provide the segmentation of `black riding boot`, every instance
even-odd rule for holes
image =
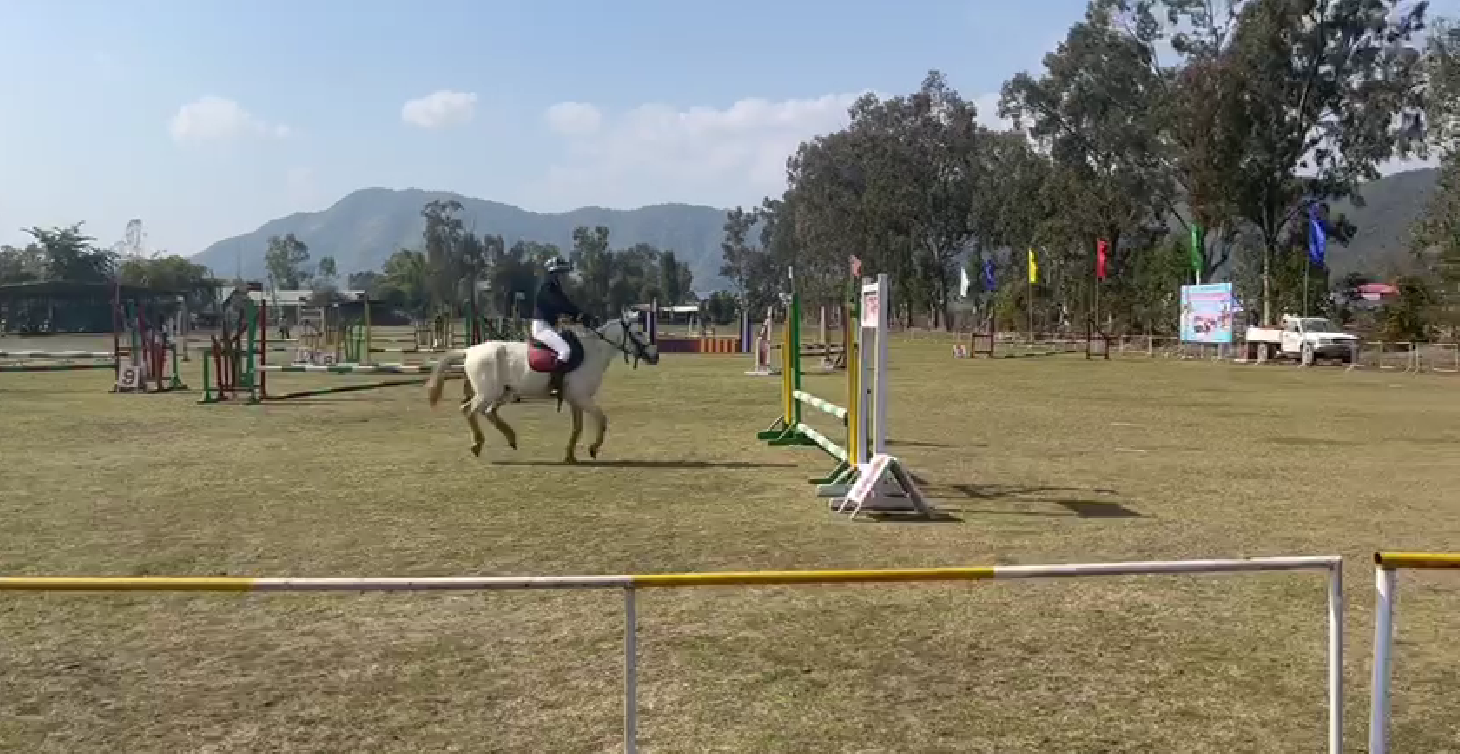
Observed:
[[[560,367],[549,374],[549,387],[548,391],[550,397],[560,397],[562,392],[565,374]]]

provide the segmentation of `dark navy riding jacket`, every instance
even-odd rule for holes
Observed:
[[[549,274],[537,292],[535,300],[535,317],[546,322],[551,326],[556,326],[560,317],[581,317],[581,311],[569,298],[563,289],[558,276]]]

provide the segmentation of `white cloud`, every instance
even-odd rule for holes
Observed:
[[[289,127],[265,121],[250,113],[236,102],[222,97],[208,95],[180,107],[171,119],[168,126],[171,136],[178,141],[198,141],[225,140],[253,136],[281,138],[291,134]]]
[[[407,101],[402,107],[401,116],[406,123],[423,128],[431,129],[462,125],[472,120],[478,98],[475,93],[440,90],[420,98]]]
[[[668,201],[701,202],[719,206],[757,202],[761,196],[778,193],[785,187],[785,162],[803,140],[843,128],[848,122],[847,108],[861,92],[777,101],[755,98],[741,100],[725,108],[702,107],[678,108],[661,104],[646,104],[622,113],[606,113],[589,104],[566,102],[549,107],[543,117],[565,141],[565,156],[531,192],[540,203],[562,208],[593,204],[623,207]]]
[[[602,124],[603,117],[601,112],[591,104],[572,102],[562,102],[549,107],[544,115],[551,129],[556,133],[567,136],[585,136],[595,133]]]

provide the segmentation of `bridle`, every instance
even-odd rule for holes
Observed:
[[[640,339],[633,330],[627,318],[621,317],[617,321],[623,334],[622,342],[616,342],[604,334],[603,329],[607,327],[609,323],[597,328],[590,330],[604,341],[612,345],[623,354],[625,363],[628,364],[631,356],[633,360],[633,368],[637,369],[640,360],[653,364],[656,360],[648,352],[649,345]]]

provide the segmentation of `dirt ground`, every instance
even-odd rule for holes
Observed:
[[[779,379],[744,376],[749,356],[666,355],[658,367],[612,366],[602,397],[612,423],[601,462],[559,466],[568,418],[542,405],[513,405],[504,412],[524,439],[516,453],[493,435],[479,460],[452,401],[430,411],[418,386],[251,406],[195,404],[199,394],[109,395],[106,371],[0,375],[0,574],[21,575],[375,576],[605,574],[721,570],[900,567],[1325,554],[1347,557],[1347,749],[1361,750],[1367,709],[1374,549],[1459,549],[1460,377],[1136,359],[1089,362],[1078,356],[954,361],[943,343],[900,341],[891,349],[891,443],[949,519],[938,523],[850,520],[830,514],[805,481],[831,466],[816,448],[767,448],[753,436],[777,417]],[[1297,574],[649,591],[640,595],[641,749],[646,752],[1320,752],[1325,744],[1325,600],[1321,575]],[[22,752],[610,752],[620,747],[622,598],[611,591],[477,594],[193,595],[0,594],[0,750]],[[1460,644],[1450,644],[1460,579],[1445,573],[1403,574],[1399,592],[1394,751],[1455,751],[1460,713],[1451,702]],[[271,375],[271,389],[297,389],[353,379],[326,375]],[[834,400],[845,394],[842,376],[807,377],[808,390]],[[198,388],[196,357],[183,378]]]

